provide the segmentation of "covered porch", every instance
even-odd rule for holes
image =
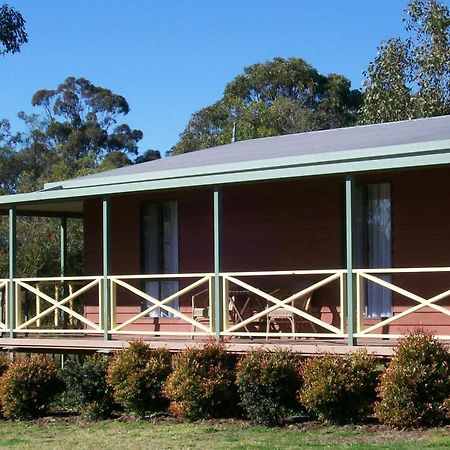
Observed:
[[[408,142],[352,150],[349,139],[364,131],[369,142],[384,130],[361,127],[346,130],[349,135],[342,141],[346,151],[310,153],[271,160],[261,159],[217,165],[217,149],[203,151],[215,156],[208,166],[199,166],[193,155],[186,155],[189,166],[160,169],[147,162],[145,170],[135,172],[128,168],[45,186],[44,191],[0,198],[0,204],[9,221],[9,277],[0,281],[2,347],[7,348],[70,350],[105,350],[123,347],[131,339],[141,338],[174,350],[212,339],[222,341],[232,351],[245,351],[256,346],[277,347],[288,346],[307,354],[319,351],[345,352],[357,345],[369,346],[376,354],[389,356],[400,335],[420,325],[444,340],[450,340],[450,268],[447,260],[450,249],[448,202],[450,193],[449,140],[437,139],[416,142],[423,127],[430,128],[429,120],[414,124],[384,124],[386,134],[396,136],[402,127],[409,126]],[[16,276],[16,227],[17,215],[60,216],[60,272],[59,276],[31,278]],[[67,219],[84,220],[84,274],[67,277]],[[297,135],[296,146],[301,149],[302,139],[323,139],[319,132]],[[449,117],[437,129],[450,134]]]

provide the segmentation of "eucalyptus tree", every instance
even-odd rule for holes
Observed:
[[[33,191],[43,187],[44,182],[64,179],[97,171],[110,169],[131,163],[130,157],[138,154],[138,143],[143,133],[118,120],[129,112],[129,105],[125,98],[105,88],[96,86],[84,78],[69,77],[54,90],[45,89],[37,91],[32,98],[32,104],[38,111],[32,114],[18,113],[25,126],[25,131],[13,134],[8,120],[0,120],[0,190],[2,194]],[[17,275],[32,276],[56,276],[60,270],[59,255],[59,221],[51,218],[21,217],[17,219]],[[83,250],[82,225],[79,220],[69,220],[68,273],[80,275],[82,271]],[[8,269],[6,256],[8,248],[6,219],[0,222],[0,276],[6,276]]]
[[[242,74],[237,75],[225,88],[223,98],[193,114],[181,136],[179,141],[172,149],[174,154],[183,153],[230,142],[235,128],[235,138],[240,140],[306,131],[348,126],[355,123],[357,111],[361,104],[361,93],[357,90],[352,90],[350,81],[342,75],[338,74],[323,75],[301,58],[283,58],[277,57],[270,61],[254,64],[245,68]]]
[[[22,135],[23,145],[20,153],[24,166],[24,174],[19,184],[20,191],[37,189],[45,181],[59,180],[95,172],[100,169],[116,167],[131,162],[127,155],[136,155],[138,151],[138,143],[143,135],[142,131],[132,128],[127,124],[118,122],[119,118],[129,113],[129,105],[124,97],[106,88],[100,87],[83,78],[69,77],[55,89],[41,89],[32,96],[32,105],[39,109],[39,113],[30,114],[20,113],[19,117],[26,123],[27,132]],[[106,157],[108,164],[102,164]]]
[[[405,29],[409,34],[407,39],[393,38],[381,44],[377,55],[365,73],[365,92],[364,103],[361,109],[361,123],[373,123],[450,114],[450,13],[446,5],[436,0],[411,0],[406,10]]]

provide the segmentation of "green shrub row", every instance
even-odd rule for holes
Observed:
[[[109,417],[113,411],[120,408],[129,413],[142,417],[152,414],[168,413],[191,420],[220,417],[246,417],[269,426],[282,425],[290,415],[309,415],[326,422],[339,424],[362,421],[374,416],[387,425],[399,427],[415,427],[439,425],[450,419],[450,352],[427,332],[419,330],[401,339],[394,356],[386,368],[363,349],[343,355],[325,354],[302,359],[298,354],[283,350],[272,352],[257,350],[238,358],[228,354],[220,344],[208,344],[200,348],[190,348],[172,357],[167,350],[153,349],[141,341],[132,342],[129,348],[119,351],[111,358],[98,355],[84,358],[82,362],[69,361],[63,371],[58,371],[52,360],[44,356],[18,358],[14,363],[0,356],[0,406],[5,417],[24,419],[36,417],[46,413],[52,399],[65,389],[80,412],[89,419],[99,419]]]

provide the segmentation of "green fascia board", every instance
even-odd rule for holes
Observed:
[[[152,173],[153,179],[137,180],[137,176],[127,177],[117,177],[115,183],[111,183],[112,176],[109,184],[66,187],[58,189],[52,183],[52,189],[23,194],[10,195],[0,197],[0,205],[56,201],[93,197],[101,195],[109,195],[148,191],[210,186],[259,181],[326,175],[385,170],[450,164],[450,140],[446,140],[412,145],[404,145],[386,148],[370,149],[362,151],[346,151],[343,159],[343,152],[339,152],[340,158],[320,158],[316,158],[312,161],[307,161],[307,157],[295,158],[284,158],[272,159],[274,165],[264,164],[260,161],[239,163],[233,170],[214,170],[210,167],[204,167],[198,172],[190,169],[184,170],[170,171],[171,177],[161,178],[161,172],[157,174]],[[76,183],[74,179],[71,184]]]

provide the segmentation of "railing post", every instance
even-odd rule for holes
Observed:
[[[223,323],[222,318],[222,286],[220,281],[221,263],[221,247],[222,203],[222,194],[219,187],[215,187],[214,190],[214,294],[215,298],[214,305],[214,321],[215,337],[217,341],[221,340],[220,332],[221,333]]]
[[[104,336],[104,340],[109,340],[110,336],[108,332],[110,323],[110,291],[108,287],[108,278],[110,271],[110,197],[104,197],[102,205],[102,215],[103,231],[102,235],[103,245],[103,269],[102,292],[103,308],[102,312]]]
[[[354,294],[353,256],[353,183],[354,185],[353,177],[350,175],[346,177],[345,188],[345,200],[346,244],[346,258],[347,280],[347,323],[348,345],[353,346],[357,344],[354,334],[355,315]]]
[[[8,300],[8,307],[9,333],[11,339],[15,337],[14,329],[15,327],[15,318],[16,314],[15,301],[16,301],[15,294],[14,279],[16,275],[16,210],[14,206],[9,209],[9,269]]]

